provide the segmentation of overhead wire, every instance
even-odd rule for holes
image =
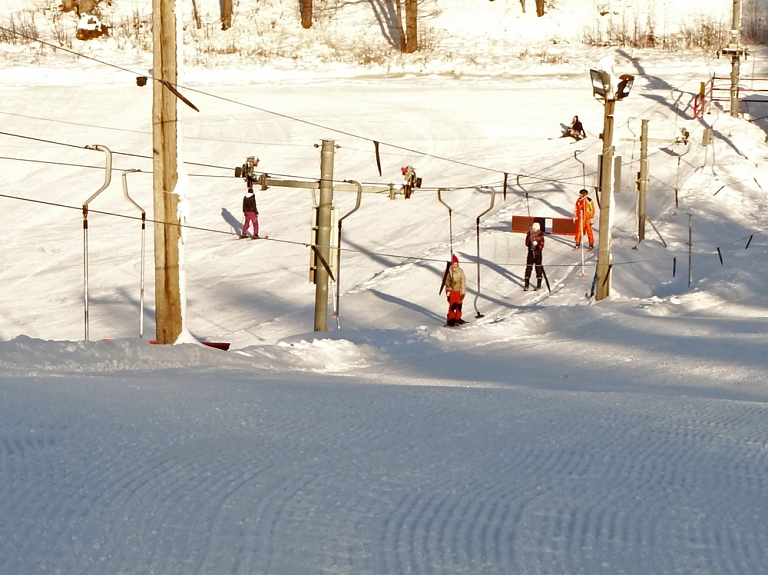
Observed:
[[[94,126],[91,124],[63,120],[8,112],[0,110],[0,114],[9,116],[22,118],[82,127],[88,127],[97,129],[152,136],[152,131],[134,130],[109,126]],[[263,142],[246,140],[239,140],[224,138],[212,138],[197,136],[191,136],[185,135],[183,140],[193,140],[228,143],[235,143],[255,145],[261,145],[280,146],[302,148],[307,146],[303,144]]]
[[[160,81],[175,87],[240,106],[314,127],[396,149],[402,151],[481,170],[514,175],[536,180],[554,183],[565,181],[539,177],[538,174],[570,160],[570,157],[543,168],[532,174],[517,174],[499,169],[462,161],[394,144],[373,139],[365,136],[319,124],[311,121],[239,101],[191,87],[150,78],[154,81]],[[127,68],[60,46],[55,45],[40,39],[30,37],[17,31],[0,26],[1,30],[82,58],[123,71],[135,76],[144,76]],[[232,169],[219,166],[189,162],[183,162],[187,164],[218,169]],[[117,154],[145,159],[151,159],[147,156],[120,152],[113,152]],[[639,115],[641,115],[662,103],[655,102]],[[481,187],[476,185],[452,188],[453,190]],[[26,136],[27,139],[43,142],[46,140]],[[81,149],[79,146],[57,142],[55,143]],[[4,135],[20,137],[26,137],[4,132],[0,132]],[[686,82],[690,80],[698,74],[694,72]],[[18,158],[5,158],[3,159],[19,160]],[[1,193],[1,197],[11,197]],[[314,178],[308,178],[308,181],[314,181]],[[59,163],[58,165],[75,165]],[[197,229],[191,226],[184,226],[193,229]],[[20,160],[23,161],[38,161],[36,160]],[[92,166],[78,166],[90,168]],[[392,257],[404,257],[402,256],[388,256]],[[55,164],[55,162],[45,162]]]
[[[0,131],[0,135],[30,140],[53,145],[58,145],[81,150],[85,149],[84,146],[19,134],[15,134],[10,132]],[[428,190],[433,190],[441,189],[445,191],[453,191],[471,189],[498,185],[504,180],[492,181],[494,182],[474,184],[463,186],[443,187],[439,188],[424,187],[419,189]],[[532,175],[532,176],[521,174],[521,177],[532,179],[540,182],[568,184],[571,178],[567,177],[562,180],[560,180]],[[233,167],[215,165],[206,163],[194,162],[184,160],[183,163],[187,165],[226,170],[233,170]],[[271,173],[272,176],[303,179],[309,182],[317,181],[316,177],[277,173]],[[142,159],[152,160],[152,156],[116,151],[112,151],[113,154]],[[379,182],[361,182],[362,184],[371,185],[383,185]],[[209,177],[229,177],[227,176],[206,176]],[[344,180],[333,180],[336,182],[341,182]],[[75,165],[78,167],[85,167],[87,166]],[[62,165],[70,165],[63,162]]]
[[[150,78],[154,81],[162,81],[172,86],[220,100],[307,125],[332,131],[336,133],[386,146],[418,155],[477,169],[505,174],[518,175],[517,173],[506,170],[479,165],[429,153],[379,140],[323,125],[300,118],[242,102],[229,98],[191,87]],[[60,46],[45,41],[38,38],[33,38],[17,31],[0,26],[1,30],[79,57],[138,76],[144,75],[121,66]],[[569,160],[569,157],[539,170],[532,175],[524,174],[518,174],[524,177],[536,178],[538,174]],[[558,180],[539,178],[543,181],[558,182]],[[475,188],[475,184],[462,187],[466,189]],[[645,110],[661,104],[657,102]],[[563,180],[558,183],[568,183]],[[220,169],[220,167],[207,165],[213,167]],[[189,162],[190,166],[196,164]],[[694,78],[695,73],[690,78]]]
[[[135,221],[142,221],[153,224],[170,225],[190,230],[222,235],[235,236],[236,234],[231,231],[160,220],[132,215],[88,208],[89,214],[96,214]],[[424,256],[417,256],[350,248],[341,248],[343,252],[413,261],[444,263],[444,258],[432,258]],[[82,211],[82,206],[76,206],[4,193],[0,193],[0,198],[26,202],[58,208],[78,211]],[[613,261],[612,265],[616,266],[629,265],[641,263],[652,263],[672,259],[676,256],[663,256],[665,257],[619,262]],[[313,244],[306,242],[269,237],[259,241],[271,242],[311,248]],[[494,262],[495,265],[503,267],[524,267],[526,263],[512,262]],[[758,230],[747,236],[724,245],[734,244],[764,232],[766,230]],[[576,268],[578,264],[547,264],[551,268]],[[714,248],[712,252],[718,249]]]
[[[177,89],[181,89],[240,106],[278,117],[354,138],[388,146],[392,148],[430,158],[480,170],[503,173],[507,170],[478,165],[390,143],[324,125],[294,116],[246,103],[192,87],[151,77],[150,79],[156,82],[163,82]],[[33,38],[18,31],[0,26],[0,30],[55,49],[79,57],[137,76],[146,77],[145,74],[139,73],[119,65],[60,46],[55,45],[38,38]]]
[[[181,84],[150,78],[154,81],[164,82],[176,88],[203,95],[216,99],[300,123],[373,143],[377,143],[395,149],[442,161],[486,171],[496,172],[502,174],[519,175],[515,172],[484,166],[426,152],[387,142],[320,124],[311,121],[236,100]],[[0,26],[0,30],[56,49],[118,70],[126,72],[134,76],[144,76],[144,75],[119,65],[60,46],[47,42],[38,38],[33,38],[18,31]],[[531,175],[519,174],[528,177],[534,177],[539,173],[569,160],[570,157],[544,168]],[[652,105],[648,109],[661,104],[657,102]],[[475,186],[466,186],[470,188]]]

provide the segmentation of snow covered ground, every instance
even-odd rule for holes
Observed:
[[[712,72],[726,77],[730,64],[709,54],[596,49],[573,44],[563,62],[505,61],[502,49],[483,64],[455,58],[443,68],[420,70],[418,62],[390,72],[381,67],[274,65],[187,68],[183,83],[200,113],[183,110],[183,153],[192,195],[186,254],[187,329],[201,340],[231,342],[229,352],[196,345],[154,346],[152,234],[148,229],[144,339],[139,338],[141,231],[136,209],[123,198],[123,169],[131,197],[151,214],[151,89],[136,87],[133,74],[57,52],[35,57],[15,48],[0,69],[0,229],[4,230],[0,275],[0,574],[585,574],[768,574],[768,296],[766,292],[768,205],[767,105],[749,104],[742,119],[730,118],[726,101],[694,120],[691,98]],[[613,296],[598,303],[589,297],[597,256],[571,251],[572,238],[548,235],[544,260],[552,291],[522,292],[523,237],[510,232],[511,216],[569,217],[580,187],[592,189],[604,107],[591,96],[588,69],[611,57],[617,72],[637,75],[632,95],[616,105],[616,151],[623,163],[621,190],[615,195]],[[401,183],[400,166],[413,165],[425,184],[408,200],[370,194],[344,223],[339,320],[328,317],[329,332],[313,333],[314,287],[307,282],[312,193],[275,187],[257,193],[264,242],[236,241],[244,183],[232,171],[252,154],[273,177],[318,179],[320,140],[337,142],[335,177],[372,184]],[[444,329],[446,302],[437,289],[450,251],[457,253],[470,281],[463,329]],[[649,119],[651,181],[645,242],[637,243],[635,182],[641,119]],[[81,206],[104,182],[104,154],[87,145],[105,145],[115,154],[112,184],[89,206],[89,340],[84,342],[84,244]],[[138,73],[147,73],[148,60],[91,43],[82,50]],[[575,113],[583,119],[589,138],[576,144],[556,136]],[[742,69],[766,77],[765,53],[758,47]],[[354,207],[355,194],[334,194],[342,215]],[[371,139],[381,142],[382,177],[378,175]],[[690,146],[672,143],[683,127],[690,132]],[[511,38],[505,49],[520,55],[519,39]],[[715,143],[703,146],[704,131],[712,127]],[[689,223],[692,234],[690,285],[688,261]],[[505,171],[510,177],[505,200],[501,188]]]

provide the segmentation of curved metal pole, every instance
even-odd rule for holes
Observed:
[[[89,341],[89,313],[88,304],[89,296],[88,291],[89,287],[88,276],[88,204],[102,192],[106,189],[111,181],[112,159],[111,151],[106,147],[98,145],[87,145],[85,149],[102,151],[106,153],[105,181],[101,188],[96,192],[84,203],[82,208],[83,216],[84,259],[84,325],[85,341]]]
[[[516,183],[519,188],[525,193],[526,205],[527,210],[528,214],[528,217],[531,217],[529,201],[529,195],[528,191],[520,182],[521,175],[519,173],[516,178]]]
[[[141,242],[140,287],[140,305],[139,338],[142,339],[144,331],[144,300],[145,292],[144,288],[145,272],[145,246],[146,224],[146,211],[134,201],[128,194],[127,181],[127,174],[141,171],[137,169],[124,170],[122,174],[123,189],[124,197],[141,212],[141,225],[142,233]]]
[[[714,124],[719,120],[720,112],[716,107],[717,112],[717,116],[715,120],[711,123],[709,127],[712,131],[712,140],[710,144],[705,147],[705,155],[704,164],[702,167],[706,166],[709,148],[712,147],[712,157],[713,155],[712,164],[712,175],[718,176],[714,169],[715,163],[716,163],[714,141],[715,143],[714,132]]]
[[[445,189],[439,188],[437,192],[438,201],[447,208],[449,216],[449,242],[450,252],[449,257],[453,255],[452,240],[452,210],[450,206],[442,200],[441,193]]]
[[[578,158],[578,154],[582,153],[584,151],[582,150],[576,150],[578,151],[574,151],[574,159],[582,165],[582,184],[584,188],[586,185],[586,178],[585,163]]]
[[[578,154],[582,153],[585,150],[578,150],[574,152],[574,159],[579,162],[582,166],[583,178],[583,187],[586,187],[586,180],[585,163],[578,158]],[[592,181],[592,185],[593,191],[596,191],[597,187],[594,174],[589,174]]]
[[[490,206],[476,218],[476,228],[477,256],[476,260],[477,272],[477,286],[476,295],[474,301],[474,306],[476,313],[476,318],[480,318],[485,317],[479,311],[477,307],[477,302],[480,292],[480,218],[485,215],[493,209],[495,201],[495,188],[491,187],[486,187],[492,191]]]
[[[354,184],[358,187],[357,194],[356,203],[354,208],[338,220],[337,254],[336,287],[336,309],[335,318],[336,316],[337,329],[340,329],[339,307],[340,305],[340,275],[341,263],[340,265],[341,253],[342,225],[343,220],[359,209],[361,203],[362,191],[362,187],[359,182],[352,180],[345,180],[345,182]]]
[[[678,155],[677,169],[676,178],[676,184],[675,188],[676,194],[679,189],[680,173],[680,169],[681,161],[683,156],[690,152],[691,144],[691,138],[689,137],[686,150],[684,153]],[[675,207],[677,208],[677,201]],[[677,200],[677,195],[675,199]]]

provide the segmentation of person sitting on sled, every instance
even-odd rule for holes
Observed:
[[[586,133],[580,120],[579,120],[578,116],[574,116],[572,123],[563,135],[562,137],[572,137],[577,140],[583,139],[587,137]]]

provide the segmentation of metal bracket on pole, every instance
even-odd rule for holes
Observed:
[[[449,217],[449,243],[450,251],[449,258],[453,253],[453,245],[452,241],[453,237],[452,226],[452,209],[447,203],[442,200],[441,193],[445,189],[441,188],[437,190],[438,201],[447,208]]]
[[[102,192],[108,187],[111,181],[112,161],[112,155],[110,150],[104,146],[96,145],[87,145],[85,149],[103,151],[106,155],[105,178],[103,185],[84,203],[82,208],[83,216],[84,259],[84,335],[85,341],[89,341],[89,310],[88,306],[89,300],[88,255],[88,204],[92,201]]]
[[[666,249],[667,245],[664,239],[657,228],[656,227],[650,219],[646,217],[646,220],[651,226]]]
[[[477,302],[480,292],[480,219],[493,209],[495,200],[495,188],[491,187],[486,187],[492,192],[491,197],[491,201],[489,207],[476,218],[476,240],[477,256],[476,260],[477,272],[477,286],[476,295],[474,299],[474,306],[476,313],[476,318],[481,318],[485,316],[480,313],[477,306]]]
[[[141,228],[142,232],[141,243],[140,276],[140,310],[139,333],[139,339],[143,339],[144,325],[144,300],[145,292],[144,288],[145,278],[145,254],[146,216],[145,210],[134,201],[128,194],[127,179],[127,174],[139,172],[142,170],[135,169],[123,170],[122,177],[123,189],[124,197],[135,207],[141,212]]]
[[[159,82],[179,99],[191,108],[198,112],[200,111],[193,103],[179,92],[171,83],[164,79],[158,79]]]
[[[322,265],[327,272],[331,281],[336,281],[333,274],[331,266],[329,264],[323,256],[318,246],[316,245],[310,245],[309,247],[311,248]]]

